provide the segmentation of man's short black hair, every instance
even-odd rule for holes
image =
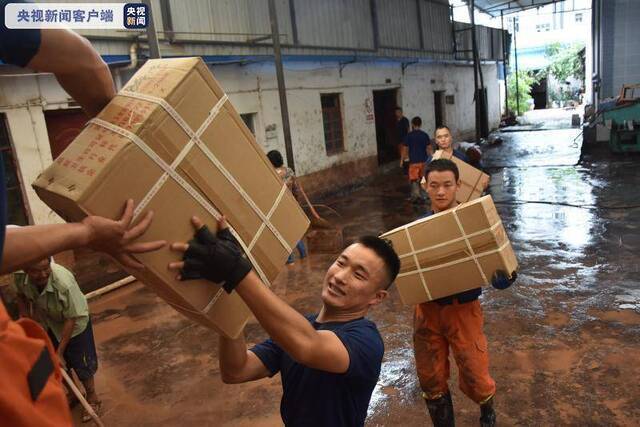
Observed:
[[[445,125],[440,125],[435,128],[434,134],[435,136],[435,132],[436,134],[438,130],[443,129],[447,129],[451,134],[451,131],[449,127]]]
[[[383,260],[388,278],[388,282],[384,285],[383,289],[388,289],[390,285],[395,281],[400,269],[400,261],[390,241],[382,238],[370,235],[366,235],[358,238],[354,243],[358,243],[370,249]]]
[[[394,109],[394,111],[401,111],[401,112],[403,111],[401,107],[400,106],[396,106]]]
[[[272,150],[267,153],[267,156],[270,161],[275,168],[279,168],[280,167],[284,164],[282,155],[281,154],[278,150]]]
[[[446,171],[450,171],[454,173],[456,183],[459,179],[459,171],[457,165],[452,161],[448,159],[436,159],[429,163],[426,168],[425,173],[425,180],[429,181],[428,180],[428,176],[430,172],[435,171],[440,171],[438,172]]]
[[[422,124],[422,119],[418,116],[412,117],[411,124],[416,127],[420,127]]]

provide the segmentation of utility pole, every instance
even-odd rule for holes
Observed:
[[[277,12],[275,4],[275,0],[269,0],[269,12],[275,60],[275,64],[280,105],[285,143],[285,148],[288,166],[295,171],[294,158],[292,146],[287,100],[281,51],[277,18]]]
[[[484,106],[485,104],[484,100],[483,79],[478,51],[476,31],[475,20],[475,0],[471,0],[468,4],[471,24],[472,38],[472,51],[474,67],[474,91],[475,113],[475,119],[476,141],[479,141],[483,135],[482,126]]]
[[[151,2],[150,0],[143,0],[144,4],[146,5],[149,12],[148,21],[146,31],[147,35],[147,39],[149,47],[150,58],[156,59],[161,57],[157,35],[155,27],[154,18]]]
[[[517,40],[517,38],[516,17],[513,18],[514,38],[514,51],[515,69],[516,91],[516,106],[517,116],[520,116],[520,94],[519,87],[518,64]]]
[[[501,26],[502,34],[501,32],[502,45],[503,67],[503,73],[505,81],[505,112],[506,116],[509,116],[508,93],[508,77],[507,62],[507,58],[508,54],[506,50],[506,39],[504,31],[504,21],[503,12],[502,9],[500,13],[501,17]]]

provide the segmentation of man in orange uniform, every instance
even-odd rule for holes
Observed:
[[[449,349],[450,347],[459,370],[459,386],[463,393],[481,406],[480,426],[485,427],[495,426],[496,416],[493,406],[493,399],[496,389],[495,381],[490,377],[487,340],[483,332],[483,312],[478,298],[483,290],[479,287],[458,294],[417,305],[415,309],[414,322],[414,349],[417,371],[424,398],[431,418],[435,427],[451,427],[455,425],[452,401],[448,386],[449,372]],[[425,172],[426,188],[432,203],[432,211],[425,216],[444,211],[456,206],[456,192],[460,187],[459,172],[455,163],[447,159],[433,160],[427,167]],[[513,283],[515,276],[508,278],[504,272],[497,271],[492,278],[492,285],[498,289],[505,289]]]

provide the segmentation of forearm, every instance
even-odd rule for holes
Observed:
[[[61,86],[65,89],[73,99],[81,105],[86,114],[90,117],[96,116],[109,102],[115,95],[115,90],[108,67],[104,64],[104,68],[89,69],[84,73],[78,73],[58,74],[56,77]]]
[[[241,372],[247,362],[247,351],[244,333],[236,339],[227,338],[220,334],[219,343],[219,365],[222,377],[225,382]]]
[[[115,95],[115,88],[110,70],[98,53],[86,39],[69,30],[55,29],[43,29],[41,33],[42,37],[40,49],[28,65],[31,68],[41,71],[54,73],[60,84],[83,108],[90,117],[97,115],[101,110]]]
[[[58,349],[59,354],[63,354],[72,336],[72,334],[76,321],[75,317],[70,319],[66,319],[63,327],[62,334],[59,344]]]
[[[81,223],[67,223],[61,224],[38,225],[15,228],[7,228],[2,259],[0,266],[0,274],[6,274],[20,269],[55,253],[83,246],[89,243],[89,229]]]
[[[256,274],[252,270],[237,286],[236,291],[250,309],[258,321],[273,340],[286,352],[299,361],[305,358],[306,354],[313,349],[315,340],[319,338],[318,333],[311,325],[307,319],[273,293],[269,288],[262,283]]]

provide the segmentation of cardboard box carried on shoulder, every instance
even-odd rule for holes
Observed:
[[[461,183],[461,188],[457,191],[456,200],[460,203],[462,203],[479,198],[482,194],[489,183],[490,179],[489,175],[461,160],[456,157],[451,153],[447,153],[442,150],[437,150],[433,155],[433,160],[444,158],[452,160],[458,167]]]
[[[430,301],[489,284],[495,271],[502,270],[509,275],[517,270],[518,264],[509,240],[499,217],[491,196],[485,196],[456,207],[413,222],[385,233],[381,236],[390,239],[401,261],[401,270],[395,282],[403,302],[408,305]]]
[[[302,237],[309,224],[308,219],[259,146],[201,58],[149,60],[95,119],[91,121],[54,163],[40,175],[33,185],[40,198],[67,221],[77,221],[89,214],[117,218],[121,215],[125,201],[130,198],[137,202],[134,221],[152,209],[155,214],[152,224],[140,241],[163,240],[173,242],[190,240],[195,233],[189,219],[196,214],[214,230],[218,216],[224,215],[259,276],[268,285],[275,278],[298,240]],[[203,280],[178,282],[166,264],[178,260],[179,255],[166,247],[158,251],[134,256],[147,267],[144,271],[129,271],[184,315],[229,337],[240,334],[251,313],[236,293],[228,294],[217,285]]]

